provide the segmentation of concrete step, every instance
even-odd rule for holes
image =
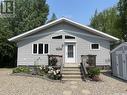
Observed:
[[[69,75],[81,75],[81,72],[79,71],[63,71],[62,74],[63,74],[66,75],[64,74]]]
[[[63,69],[80,69],[80,67],[63,67]]]
[[[78,64],[64,64],[63,70],[62,73],[62,80],[82,80],[82,76],[80,70],[80,65]]]
[[[63,68],[63,71],[79,71],[80,73],[80,68]]]
[[[61,80],[66,81],[82,81],[82,79],[80,78],[64,78]]]
[[[79,75],[69,75],[63,74],[62,77],[65,78],[81,78],[83,76]]]
[[[80,67],[80,65],[78,64],[64,64],[64,67],[68,67],[66,68],[72,67],[70,68],[76,67]]]

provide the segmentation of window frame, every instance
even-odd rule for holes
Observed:
[[[63,36],[64,35],[55,35],[51,37],[51,39],[56,40],[62,40],[63,39]],[[55,38],[53,37],[58,37],[61,36],[62,38]]]
[[[65,35],[65,39],[69,40],[73,40],[71,39],[75,40],[77,38],[75,36],[67,35]],[[66,38],[67,36],[71,38]]]
[[[49,44],[43,44],[43,51],[44,49],[43,54],[49,54],[49,48]],[[45,53],[45,45],[47,45],[48,47],[47,51],[48,49],[48,53]]]
[[[50,48],[50,44],[48,43],[33,43],[32,45],[32,54],[37,55],[37,54],[40,55],[44,55],[49,54]],[[43,44],[43,53],[41,54],[39,54],[39,44]],[[37,53],[34,53],[33,50],[34,46],[33,45],[36,44],[37,44]],[[45,44],[49,45],[48,46],[48,53],[45,53]]]
[[[40,55],[44,54],[44,44],[42,43],[38,43],[38,50],[38,54],[42,54]],[[39,49],[40,49],[39,46],[40,45],[42,45],[43,48],[42,51],[43,49],[42,53],[39,53],[40,50]]]
[[[38,48],[38,44],[35,43],[33,44],[32,45],[32,54],[38,54]],[[33,51],[34,47],[34,44],[35,44],[37,45],[37,53],[34,53],[34,49]]]
[[[90,46],[90,50],[100,50],[100,44],[98,43],[91,43]],[[98,49],[92,49],[92,45],[94,44],[98,44]]]

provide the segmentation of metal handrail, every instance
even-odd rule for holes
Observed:
[[[84,67],[85,74],[88,74],[86,67],[86,63],[83,63],[83,67]]]
[[[85,80],[85,75],[88,74],[85,64],[87,63],[83,62],[81,64],[81,71],[83,75],[83,80]]]

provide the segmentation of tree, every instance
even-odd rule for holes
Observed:
[[[46,22],[49,10],[47,3],[46,5],[46,0],[31,0],[33,1],[29,0],[16,0],[16,4],[15,4],[16,6],[15,15],[14,19],[10,19],[10,24],[12,24],[12,30],[14,31],[15,35],[17,35],[23,32],[25,32],[32,29],[42,25],[46,23],[44,22]]]
[[[51,22],[57,19],[57,15],[56,17],[55,13],[53,13],[51,19],[47,21],[47,23]]]
[[[127,0],[119,0],[118,5],[119,14],[120,18],[121,26],[120,25],[122,32],[122,36],[123,40],[127,41]]]
[[[39,26],[43,25],[46,22],[49,11],[48,5],[46,4],[46,0],[15,0],[15,13],[13,17],[1,17],[0,20],[0,67],[2,66],[6,66],[10,65],[13,66],[12,63],[13,65],[16,61],[16,53],[17,55],[16,47],[15,43],[10,43],[7,39],[14,36],[27,31]]]
[[[121,35],[121,31],[119,21],[120,20],[118,14],[117,8],[116,7],[112,7],[112,8],[107,9],[99,13],[98,13],[96,9],[94,17],[92,17],[91,21],[90,26],[96,29],[111,35],[117,37],[121,39],[122,38]]]
[[[8,42],[7,38],[11,37],[12,35],[13,37],[13,34],[11,30],[9,28],[10,25],[9,24],[7,20],[7,19],[0,18],[0,67],[7,66],[15,66],[16,52],[16,48],[15,44]]]

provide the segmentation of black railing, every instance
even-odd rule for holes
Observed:
[[[88,74],[85,64],[87,64],[83,62],[81,63],[81,67],[82,77],[85,82],[86,75]]]
[[[96,55],[81,55],[81,70],[84,81],[87,74],[88,74],[87,69],[88,68],[97,66],[96,65]]]

